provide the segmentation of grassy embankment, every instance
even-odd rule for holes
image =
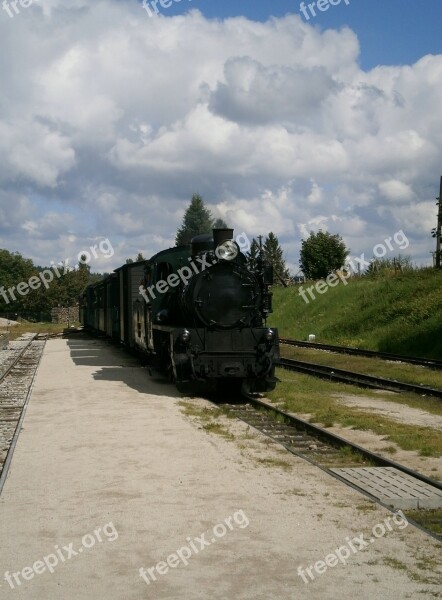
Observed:
[[[281,337],[287,337],[306,340],[309,334],[315,334],[317,342],[337,344],[408,355],[442,358],[442,274],[428,268],[400,274],[374,278],[364,277],[351,279],[346,286],[342,283],[320,295],[314,290],[316,298],[307,304],[299,294],[299,286],[274,289],[274,313],[270,316],[269,323],[279,328]],[[303,287],[309,287],[313,283],[307,283]]]
[[[418,356],[442,358],[442,274],[428,269],[387,277],[353,279],[346,287],[343,283],[321,295],[314,291],[316,299],[306,303],[299,294],[298,285],[287,289],[278,288],[274,290],[274,312],[269,320],[270,325],[279,327],[280,336],[304,340],[313,332],[319,342]],[[394,442],[403,449],[417,451],[424,456],[442,456],[442,438],[439,430],[397,422],[379,413],[372,413],[341,403],[340,397],[347,395],[370,397],[375,402],[380,393],[342,384],[332,383],[305,375],[278,370],[281,382],[270,396],[271,400],[281,402],[285,409],[301,414],[310,414],[310,420],[328,426],[335,424],[362,430],[370,430],[381,436],[386,443],[384,452],[394,452],[394,446],[389,446],[388,442]],[[378,361],[329,354],[323,358],[316,352],[308,359],[309,350],[293,349],[299,359],[339,366],[362,360],[372,364],[371,370],[388,377],[388,371],[399,379],[419,379],[430,385],[440,384],[440,374],[420,368],[420,377],[410,371],[418,368],[404,365],[400,367]],[[419,397],[413,394],[394,394],[383,398],[438,415],[442,415],[442,406],[439,400]],[[367,372],[360,364],[355,370]]]

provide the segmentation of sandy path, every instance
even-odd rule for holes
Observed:
[[[308,463],[285,452],[242,423],[222,418],[223,425],[232,430],[231,440],[204,430],[197,418],[183,416],[180,397],[168,383],[148,376],[133,358],[101,341],[56,339],[48,342],[0,504],[0,600],[141,600],[151,598],[157,600],[294,600],[300,598],[353,600],[361,595],[368,600],[418,598],[433,598],[438,591],[442,553],[440,545],[401,519],[394,522],[390,513]],[[78,554],[59,562],[52,572],[35,573],[44,557],[71,546]],[[168,567],[170,557],[193,542],[195,546],[188,561]],[[2,576],[5,572],[18,574],[21,583],[13,589]],[[140,577],[139,568],[154,569],[155,578],[148,583]],[[349,557],[336,563],[331,556],[344,546]],[[368,540],[364,549],[349,543],[362,535]],[[284,467],[264,463],[258,459],[284,460]],[[102,541],[89,546],[97,529],[101,528]],[[203,534],[210,545],[201,548],[199,540]],[[229,520],[231,526],[224,534],[221,525]],[[383,526],[389,518],[390,532]]]

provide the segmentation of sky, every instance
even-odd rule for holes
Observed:
[[[172,245],[192,194],[199,192],[214,215],[250,238],[273,231],[278,237],[293,275],[298,271],[300,241],[319,228],[342,236],[353,257],[372,257],[374,248],[386,247],[386,256],[409,255],[416,264],[430,264],[434,241],[429,234],[436,223],[436,204],[442,167],[442,35],[442,2],[436,0],[343,0],[335,6],[322,0],[323,12],[315,3],[284,0],[261,1],[163,0],[163,4],[135,0],[34,0],[29,6],[4,0],[0,5],[0,248],[16,251],[40,265],[76,258],[102,240],[109,240],[114,251],[91,259],[92,271],[110,271],[141,252],[147,257]]]

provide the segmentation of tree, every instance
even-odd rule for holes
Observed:
[[[86,255],[82,255],[77,268],[70,270],[66,270],[60,264],[47,267],[35,266],[31,259],[25,259],[18,253],[11,253],[6,250],[0,250],[0,312],[12,312],[21,314],[27,317],[41,318],[42,314],[49,317],[50,310],[58,305],[69,306],[77,303],[79,295],[87,285],[101,276],[90,273],[90,267],[86,263]],[[20,294],[16,288],[21,284],[27,284],[21,289],[26,293]],[[42,278],[38,275],[46,270],[46,276]],[[48,271],[52,271],[52,280],[49,275]],[[47,285],[43,285],[43,280],[47,280]],[[32,285],[28,284],[32,277]]]
[[[17,312],[22,309],[22,301],[23,296],[14,293],[15,301],[11,296],[7,294],[7,290],[13,286],[16,286],[19,282],[26,281],[35,274],[35,270],[32,260],[23,258],[21,254],[17,252],[12,253],[4,249],[0,249],[0,283],[6,292],[7,301],[0,295],[0,312]]]
[[[259,253],[259,245],[256,239],[254,238],[253,238],[251,243],[249,252],[247,253],[247,257],[250,267],[250,268],[254,269],[257,265],[257,260]]]
[[[268,236],[265,238],[263,246],[263,257],[273,268],[275,281],[286,285],[284,280],[288,278],[289,274],[277,236],[271,231]],[[257,240],[253,237],[247,257],[249,265],[252,269],[256,267],[260,251],[260,246]]]
[[[146,260],[147,259],[143,256],[142,252],[138,252],[137,257],[136,255],[135,261],[131,258],[127,258],[126,260],[126,264],[132,264],[132,263]]]
[[[308,240],[302,240],[300,256],[300,265],[304,274],[307,279],[322,279],[326,277],[334,271],[343,267],[346,259],[349,253],[341,236],[337,234],[333,235],[328,232],[324,232],[321,230],[316,233],[311,231]]]
[[[271,231],[266,238],[263,245],[264,255],[266,259],[273,267],[274,273],[276,277],[276,280],[281,282],[285,279],[289,278],[289,272],[285,263],[282,249],[280,246],[277,236]]]
[[[214,223],[213,226],[213,228],[218,229],[224,229],[228,228],[228,226],[223,219],[219,218],[217,218]]]
[[[86,255],[81,255],[78,266],[78,284],[80,287],[80,291],[86,287],[89,283],[90,279],[90,266],[86,260]]]
[[[410,256],[403,256],[399,254],[398,256],[391,258],[373,258],[370,263],[365,274],[372,276],[381,275],[383,276],[387,273],[395,273],[413,270],[413,264]]]
[[[184,215],[181,227],[178,229],[176,237],[176,246],[189,244],[192,238],[197,235],[210,233],[214,227],[221,228],[227,228],[226,223],[221,219],[214,220],[210,211],[204,204],[202,197],[198,194],[193,194],[191,202]]]
[[[49,283],[47,288],[43,285],[31,292],[22,299],[22,310],[29,315],[33,315],[38,318],[42,314],[49,315],[51,309],[58,306],[72,306],[76,304],[80,295],[84,289],[91,281],[90,266],[86,263],[87,255],[82,255],[77,267],[65,272],[64,268],[60,267],[56,270],[52,269],[54,277]],[[42,271],[42,267],[38,267],[38,271]]]

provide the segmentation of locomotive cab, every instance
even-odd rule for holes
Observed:
[[[247,259],[233,240],[233,229],[222,229],[213,231],[213,238],[204,234],[192,239],[188,261],[193,272],[167,297],[167,308],[164,302],[154,318],[153,329],[162,340],[159,344],[166,350],[175,382],[206,381],[218,382],[225,381],[241,384],[250,391],[268,391],[275,387],[274,367],[279,358],[278,330],[268,328],[265,323],[267,315],[271,310],[271,294],[268,289],[271,282],[271,269],[261,260],[252,268]],[[178,267],[176,274],[181,273]],[[166,354],[163,349],[162,358]]]

